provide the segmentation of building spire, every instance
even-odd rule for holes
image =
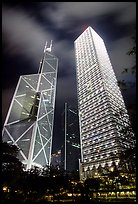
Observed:
[[[52,41],[51,39],[50,47],[47,48],[47,40],[45,44],[44,51],[43,50],[44,53],[42,59],[41,59],[38,73],[41,73],[42,68],[44,60],[46,50],[47,52],[51,52],[52,46]]]
[[[44,49],[44,53],[45,53],[47,45],[47,41],[46,41]]]
[[[51,39],[50,47],[45,49],[47,50],[45,51],[51,52],[52,46],[52,41]]]

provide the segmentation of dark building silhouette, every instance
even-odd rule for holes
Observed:
[[[59,150],[57,151],[51,155],[51,165],[58,168],[61,168],[61,150]]]
[[[62,150],[63,155],[62,156],[62,157],[64,161],[64,169],[68,172],[73,172],[71,171],[78,172],[79,172],[79,168],[80,150],[80,143],[79,126],[79,121],[78,114],[77,110],[73,109],[66,103],[65,102],[64,119],[64,139],[65,137],[64,144]]]

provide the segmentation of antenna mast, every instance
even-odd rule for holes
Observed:
[[[45,49],[47,50],[45,51],[51,52],[52,46],[52,41],[51,39],[50,47]]]
[[[52,41],[51,39],[50,47],[47,48],[47,41],[46,41],[43,53],[44,53],[42,58],[40,62],[39,69],[38,73],[41,73],[42,68],[45,54],[46,50],[47,52],[51,52],[52,46]]]
[[[46,41],[44,49],[44,54],[46,52],[47,42],[48,41]]]

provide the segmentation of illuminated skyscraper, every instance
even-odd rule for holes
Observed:
[[[125,147],[129,147],[130,143],[121,131],[121,129],[129,124],[129,119],[122,96],[119,88],[117,82],[106,48],[104,42],[100,36],[90,27],[89,27],[74,41],[75,47],[77,77],[78,102],[79,114],[80,130],[81,152],[80,175],[81,178],[85,178],[94,175],[97,169],[100,168],[110,167],[114,161],[118,166],[119,160],[117,155],[121,149]]]
[[[4,124],[3,131],[3,141],[12,144],[16,145],[19,149],[19,158],[21,162],[25,165],[25,169],[29,169],[34,166],[41,167],[46,165],[50,165],[51,161],[51,152],[53,132],[54,113],[55,107],[55,102],[56,86],[57,76],[58,60],[51,52],[52,41],[49,48],[45,48],[48,46],[45,46],[44,53],[43,57],[40,63],[38,74],[26,75],[20,76],[9,110],[7,117]]]

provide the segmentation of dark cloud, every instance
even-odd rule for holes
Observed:
[[[45,16],[45,6],[46,8],[46,13],[48,12],[48,16],[47,13],[46,16],[47,18],[49,15],[50,20],[54,22],[55,26],[59,28],[63,28],[61,27],[68,29],[68,28],[72,23],[75,19],[86,19],[94,17],[98,17],[104,15],[112,14],[117,13],[116,18],[118,22],[118,23],[125,24],[123,23],[128,24],[133,22],[136,18],[136,6],[135,2],[109,2],[62,2],[58,2],[60,3],[56,5],[56,9],[52,9],[54,8],[52,7],[47,10],[46,3],[42,4],[44,5],[43,13]]]
[[[5,50],[8,54],[15,55],[15,56],[20,53],[20,54],[24,54],[26,57],[30,57],[31,58],[37,62],[36,60],[40,60],[40,58],[46,38],[47,39],[49,40],[51,35],[53,35],[46,32],[44,31],[43,27],[38,24],[35,20],[34,17],[29,15],[22,10],[17,10],[5,7],[3,7],[2,16],[2,26],[3,36],[6,42]],[[6,40],[5,38],[6,35]]]

